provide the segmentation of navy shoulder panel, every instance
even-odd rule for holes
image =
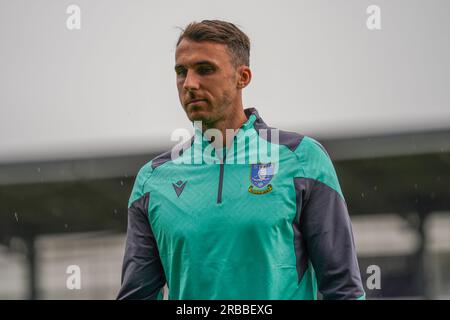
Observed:
[[[256,109],[252,108],[243,110],[248,118],[252,115],[256,115],[256,119],[254,123],[254,127],[258,134],[269,142],[273,143],[272,134],[271,129],[278,130],[279,134],[279,144],[288,147],[291,151],[295,151],[295,150],[301,142],[304,136],[298,133],[281,130],[268,126],[259,115]],[[265,134],[261,134],[261,130],[266,130]]]
[[[171,150],[168,151],[163,153],[154,158],[151,165],[152,167],[152,169],[154,169],[167,162],[171,160]]]
[[[193,143],[195,138],[194,135],[191,139],[182,144],[181,148],[177,155],[175,159],[172,159],[172,149],[159,155],[152,160],[152,169],[154,169],[160,166],[169,161],[174,160],[182,155],[184,151],[188,149]]]

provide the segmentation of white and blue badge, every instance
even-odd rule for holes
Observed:
[[[275,173],[275,168],[273,163],[269,163],[267,164],[251,164],[251,172],[250,176],[251,184],[248,189],[249,192],[255,194],[263,194],[272,191],[272,186],[270,183]]]

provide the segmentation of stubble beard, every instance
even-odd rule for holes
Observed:
[[[201,121],[203,129],[206,130],[212,128],[216,128],[220,122],[224,121],[227,119],[230,112],[233,112],[232,107],[232,100],[229,93],[225,93],[220,100],[220,102],[217,106],[212,105],[210,101],[206,102],[208,103],[209,111],[206,115],[193,118],[189,119],[193,122],[196,121]]]

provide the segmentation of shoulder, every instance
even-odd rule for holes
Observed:
[[[299,166],[300,170],[299,175],[301,177],[318,181],[332,188],[342,195],[342,193],[334,166],[328,153],[321,143],[314,139],[308,136],[304,136],[301,142],[295,150],[295,153],[299,162]]]
[[[149,161],[142,166],[139,170],[136,176],[132,192],[129,201],[129,206],[136,200],[143,196],[146,192],[146,186],[150,180],[155,170],[167,162],[171,160],[171,156],[172,152],[170,150],[160,154]]]
[[[321,143],[313,138],[308,136],[303,136],[302,140],[294,150],[293,150],[300,160],[301,161],[313,164],[315,163],[319,165],[326,165],[331,161],[329,156],[327,152]]]
[[[262,120],[258,119],[255,123],[255,128],[258,132],[259,136],[273,143],[284,146],[288,149],[291,156],[294,155],[298,165],[297,177],[305,178],[320,182],[332,188],[342,195],[342,193],[332,161],[328,153],[321,143],[313,138],[299,133],[277,129],[277,128],[268,127]]]
[[[267,126],[261,119],[257,119],[254,126],[259,136],[273,144],[283,146],[289,150],[289,154],[294,156],[300,164],[302,172],[301,175],[314,179],[318,179],[320,175],[319,171],[330,170],[333,166],[330,158],[326,150],[318,141],[313,138],[296,132],[281,130],[280,129]]]
[[[152,173],[153,169],[152,168],[152,163],[153,159],[141,167],[136,176],[133,188],[129,199],[128,206],[129,207],[131,206],[133,202],[140,198],[145,194],[144,190],[144,186],[150,177]]]
[[[295,132],[287,131],[272,127],[269,126],[258,116],[254,123],[254,128],[258,134],[259,137],[271,143],[282,145],[288,148],[289,150],[294,151],[298,147],[302,140],[303,140],[304,136],[300,134]]]
[[[257,119],[255,123],[255,128],[261,138],[269,141],[269,142],[284,146],[296,155],[300,161],[306,161],[310,158],[324,158],[322,157],[330,158],[322,145],[316,140],[308,136],[295,132],[282,130],[277,128],[269,127],[264,124],[260,124]]]
[[[156,156],[141,167],[138,172],[136,178],[136,182],[141,185],[144,185],[146,182],[157,168],[172,160],[172,150],[169,150]]]

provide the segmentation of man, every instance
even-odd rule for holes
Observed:
[[[242,90],[250,83],[252,76],[249,66],[250,43],[248,37],[234,25],[228,22],[205,20],[199,23],[190,23],[182,33],[177,43],[175,57],[175,70],[180,101],[191,122],[201,121],[201,125],[196,127],[196,136],[178,154],[170,151],[157,157],[142,167],[137,176],[129,202],[127,238],[119,299],[161,299],[162,288],[167,283],[170,299],[316,299],[318,289],[325,299],[363,299],[365,295],[362,287],[349,216],[334,168],[326,152],[318,142],[308,137],[280,130],[273,134],[263,134],[269,129],[254,108],[244,110],[242,103]],[[263,163],[249,159],[252,152],[247,144],[237,144],[243,137],[278,146],[276,160]],[[220,159],[219,163],[205,161],[191,162],[197,149],[209,158]],[[231,148],[238,155],[249,151],[242,163],[228,163]],[[212,139],[205,133],[212,129],[221,133]],[[211,145],[215,146],[212,152],[203,152]],[[234,135],[227,135],[227,129],[233,129]]]

